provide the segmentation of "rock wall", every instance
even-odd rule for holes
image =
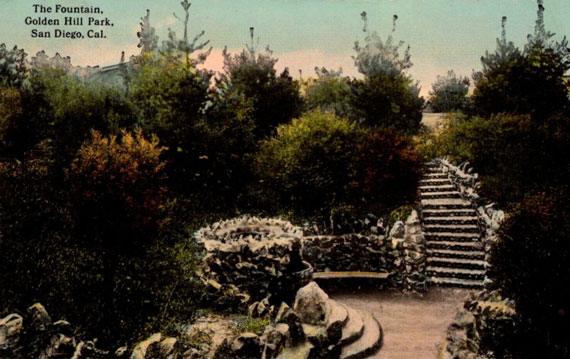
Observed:
[[[341,271],[386,272],[392,273],[390,279],[393,286],[417,292],[426,291],[426,245],[418,214],[415,209],[405,222],[399,221],[395,223],[388,237],[372,234],[348,234],[333,236],[308,236],[303,239],[303,258],[312,265],[316,272]]]
[[[515,319],[516,314],[513,302],[502,298],[496,291],[483,290],[478,292],[470,292],[464,303],[464,309],[458,313],[454,321],[449,327],[445,338],[439,349],[438,359],[476,359],[509,357],[503,350],[514,341],[515,325]]]
[[[400,253],[394,253],[394,249],[391,242],[383,236],[355,234],[345,234],[347,235],[329,236],[308,236],[303,239],[303,258],[312,265],[316,272],[339,271],[359,271],[382,272],[390,272],[395,269],[394,264],[395,257]]]
[[[251,217],[242,217],[221,222],[217,222],[198,231],[197,236],[198,241],[206,251],[206,255],[203,261],[202,272],[204,277],[215,287],[234,286],[240,291],[251,297],[251,301],[260,301],[268,296],[271,303],[291,302],[298,288],[308,283],[312,278],[312,268],[302,258],[301,252],[302,230],[288,222],[283,220]]]
[[[404,248],[404,260],[405,264],[404,275],[404,286],[407,290],[417,292],[424,292],[427,288],[426,268],[427,264],[426,240],[424,235],[417,211],[413,210],[405,223]]]

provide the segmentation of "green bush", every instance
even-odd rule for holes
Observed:
[[[310,82],[304,90],[305,101],[307,109],[311,111],[319,109],[325,112],[333,112],[338,116],[345,117],[349,115],[350,111],[350,105],[349,101],[351,89],[349,79],[340,77],[341,72],[326,71],[325,69],[319,70],[317,72],[318,78]]]
[[[356,209],[362,211],[372,208],[385,210],[391,206],[409,201],[411,193],[415,193],[418,174],[416,170],[419,166],[417,159],[411,152],[408,142],[391,133],[379,131],[368,131],[345,119],[339,118],[332,114],[318,111],[306,114],[288,125],[280,126],[275,137],[264,142],[257,157],[257,170],[261,179],[267,201],[276,201],[273,208],[292,212],[296,217],[322,219],[340,211]]]
[[[459,117],[450,118],[441,133],[433,135],[427,135],[421,148],[425,160],[436,157],[448,156],[456,163],[468,161],[480,175],[482,182],[481,193],[484,197],[505,205],[518,202],[526,196],[540,191],[548,187],[567,183],[570,178],[569,161],[566,155],[570,149],[570,118],[562,115],[552,116],[537,124],[530,116],[502,114],[487,119],[476,117],[467,119]]]
[[[300,114],[304,104],[299,92],[299,83],[291,77],[287,68],[279,75],[273,67],[277,61],[272,55],[271,51],[256,53],[250,50],[233,56],[224,50],[224,72],[221,78],[217,83],[217,88],[222,98],[229,98],[243,96],[250,101],[253,107],[253,118],[255,122],[255,134],[257,139],[261,140],[274,133],[277,126],[287,123]]]
[[[567,188],[550,189],[548,194],[542,193],[525,200],[507,218],[499,230],[499,239],[493,244],[490,274],[503,295],[515,301],[517,311],[522,317],[518,327],[533,340],[526,343],[519,343],[523,357],[566,358],[570,345],[568,334],[570,330],[570,268],[567,263],[570,253],[570,193]]]
[[[419,96],[419,90],[411,79],[403,75],[394,75],[379,74],[370,76],[362,80],[353,80],[353,91],[350,102],[353,112],[350,117],[368,127],[381,127],[408,134],[414,134],[420,129],[424,99]]]

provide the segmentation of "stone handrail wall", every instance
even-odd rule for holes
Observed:
[[[451,182],[455,185],[463,199],[470,202],[476,210],[479,220],[486,258],[487,263],[489,263],[489,259],[491,243],[497,238],[497,231],[505,216],[504,211],[496,209],[495,203],[485,203],[484,199],[476,192],[480,186],[479,177],[477,173],[472,173],[473,169],[467,161],[457,166],[453,165],[449,159],[443,158],[434,159],[435,163],[441,164],[448,176]],[[489,282],[488,277],[484,281]]]

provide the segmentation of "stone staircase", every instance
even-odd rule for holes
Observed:
[[[479,288],[483,286],[487,264],[485,258],[478,217],[473,205],[468,201],[462,199],[460,194],[449,178],[442,165],[430,164],[424,177],[420,182],[420,194],[423,211],[423,229],[425,234],[427,250],[427,262],[426,275],[433,284],[471,288]]]
[[[302,330],[306,339],[299,344],[285,348],[278,354],[277,359],[337,358],[342,359],[365,359],[375,354],[381,349],[383,338],[382,329],[377,319],[370,313],[357,310],[331,299],[313,282],[305,288],[312,286],[311,290],[318,294],[312,298],[322,298],[315,301],[311,299],[312,303],[325,303],[326,315],[323,323],[312,323],[304,317],[303,312],[313,313],[312,309],[307,311],[296,303],[296,311],[302,320]],[[284,319],[284,323],[289,321]]]

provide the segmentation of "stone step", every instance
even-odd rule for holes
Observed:
[[[448,286],[468,288],[483,288],[483,281],[481,280],[459,279],[457,278],[453,278],[443,277],[445,278],[437,277],[429,277],[428,281],[433,284],[443,286]]]
[[[441,233],[458,233],[462,234],[471,233],[475,233],[480,234],[480,227],[475,224],[424,224],[424,230],[426,234]]]
[[[434,231],[426,231],[424,235],[426,240],[433,241],[448,241],[463,242],[467,242],[480,241],[480,234],[475,232],[469,233],[454,232],[442,231],[438,232]]]
[[[367,312],[363,312],[362,315],[364,323],[364,331],[361,337],[357,340],[343,347],[341,351],[340,359],[361,359],[376,353],[382,345],[383,335],[380,324],[372,314]]]
[[[342,331],[342,337],[340,341],[339,340],[339,345],[344,346],[354,342],[359,339],[362,335],[365,328],[364,324],[364,320],[361,313],[355,309],[347,306],[348,315],[349,319]]]
[[[461,209],[424,209],[422,212],[424,218],[432,217],[451,216],[477,216],[477,212],[471,208],[463,208]]]
[[[423,219],[425,224],[478,224],[479,222],[477,216],[459,216],[451,215],[443,216],[431,216]]]
[[[438,249],[427,249],[427,253],[428,257],[435,258],[459,258],[472,259],[485,260],[485,253],[482,251],[462,251],[458,250]]]
[[[449,198],[439,199],[428,198],[420,200],[424,209],[471,209],[473,208],[470,202],[464,200],[460,198]]]
[[[420,184],[419,188],[422,193],[433,192],[449,192],[454,191],[456,192],[457,190],[455,186],[451,184],[437,185],[427,184],[429,185],[422,185]]]
[[[447,277],[479,280],[483,280],[485,276],[485,270],[475,269],[468,269],[452,268],[442,267],[428,266],[426,269],[426,275],[429,277]]]
[[[454,190],[455,191],[443,192],[420,192],[420,196],[422,200],[425,199],[440,199],[455,198],[460,199],[461,197],[460,193],[458,191]]]
[[[426,245],[428,249],[437,249],[452,250],[469,252],[471,251],[482,252],[483,244],[480,242],[467,242],[445,241],[433,241],[427,240]]]
[[[457,268],[464,269],[476,269],[485,270],[486,266],[486,261],[477,259],[453,258],[432,257],[428,257],[427,260],[428,265],[435,267]]]
[[[443,173],[428,173],[424,175],[425,180],[426,179],[447,179],[449,178],[447,174]]]
[[[446,185],[452,185],[452,184],[451,180],[447,178],[443,179],[439,178],[431,178],[423,177],[419,182],[420,184],[425,185],[437,185],[441,184]]]

